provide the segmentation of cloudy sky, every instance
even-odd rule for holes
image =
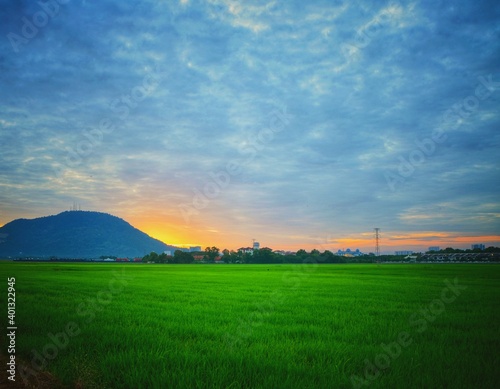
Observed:
[[[398,249],[420,250],[432,246],[469,248],[472,242],[500,246],[500,2],[492,0],[426,1],[252,0],[132,0],[128,1],[48,0],[44,2],[1,0],[0,13],[0,226],[16,218],[41,217],[69,209],[75,201],[82,209],[106,212],[120,217],[153,236],[171,244],[210,245],[232,249],[250,245],[253,238],[274,249],[360,249],[374,252],[373,227],[381,227],[381,250],[386,253]]]

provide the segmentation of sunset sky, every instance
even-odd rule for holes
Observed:
[[[272,249],[356,249],[374,251],[373,227],[381,227],[381,251],[425,250],[430,246],[470,248],[471,243],[500,246],[500,4],[497,0],[439,1],[256,1],[230,0],[132,1],[46,0],[42,1],[1,1],[0,12],[0,226],[14,219],[46,216],[67,210],[76,202],[82,209],[111,213],[167,244],[213,246],[231,249],[251,245],[253,238]]]

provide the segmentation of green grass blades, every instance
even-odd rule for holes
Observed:
[[[500,265],[235,265],[53,264],[0,262],[1,300],[7,301],[7,277],[16,277],[16,362],[27,367],[24,376],[32,383],[46,374],[56,378],[60,387],[97,388],[299,388],[496,388],[499,382],[500,318]],[[5,309],[0,320],[4,329],[9,326]],[[1,354],[6,354],[7,346],[3,337]],[[15,380],[23,380],[19,368]]]

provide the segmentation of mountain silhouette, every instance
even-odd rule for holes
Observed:
[[[32,219],[17,219],[8,223],[0,228],[0,258],[13,257],[46,257],[55,256],[61,258],[97,258],[104,255],[110,255],[120,257],[141,257],[153,251],[160,253],[166,250],[175,250],[176,247],[168,245],[135,228],[122,219],[109,214],[89,211],[67,211],[60,214]]]

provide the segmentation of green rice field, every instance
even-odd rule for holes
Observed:
[[[15,329],[16,383],[5,380],[5,367],[1,383],[8,387],[25,383],[33,387],[90,388],[444,388],[500,388],[500,265],[423,264],[399,265],[372,264],[362,265],[184,265],[36,263],[1,262],[0,266],[2,308],[7,300],[8,278],[15,277]],[[7,360],[9,339],[3,335],[1,347],[2,361]],[[7,309],[2,309],[2,331],[7,334],[9,328]]]

